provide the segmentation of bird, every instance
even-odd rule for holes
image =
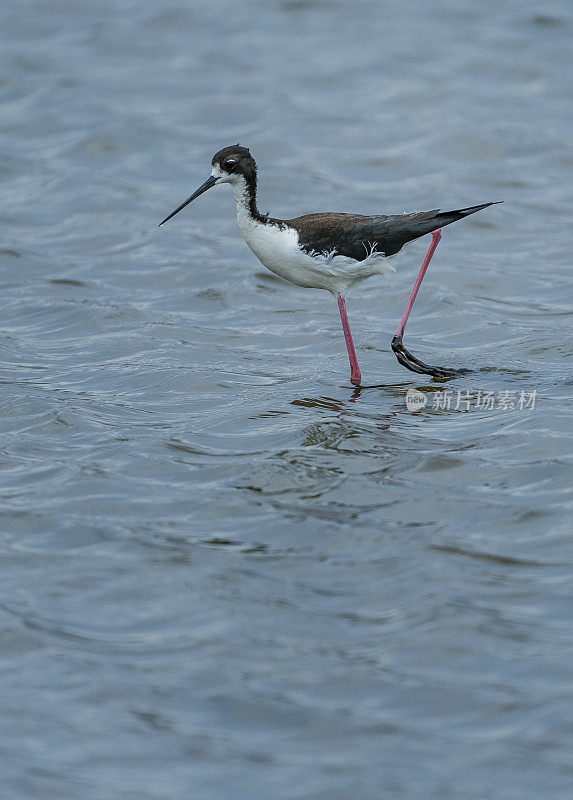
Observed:
[[[490,202],[450,211],[435,210],[393,215],[368,215],[332,212],[312,213],[290,219],[278,219],[259,212],[257,205],[257,165],[249,149],[238,144],[221,148],[211,160],[211,174],[199,188],[160,223],[160,227],[214,185],[229,183],[233,187],[238,223],[246,243],[265,268],[289,282],[302,287],[327,290],[337,299],[350,365],[350,383],[360,388],[362,377],[349,324],[346,302],[347,292],[357,284],[375,275],[384,275],[394,271],[387,260],[398,253],[406,244],[430,233],[431,240],[398,327],[391,343],[392,349],[401,365],[414,372],[440,378],[451,378],[470,371],[464,368],[453,369],[426,364],[410,353],[403,344],[404,331],[421,283],[442,235],[442,228],[501,201]]]

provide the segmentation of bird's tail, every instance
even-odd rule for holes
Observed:
[[[504,201],[496,201],[461,209],[444,212],[440,212],[435,215],[435,220],[440,222],[440,225],[444,226],[452,223],[472,214],[482,210],[489,206],[503,202]]]

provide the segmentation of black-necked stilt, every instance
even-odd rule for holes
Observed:
[[[255,161],[248,149],[237,144],[222,149],[213,156],[211,176],[190,197],[160,223],[162,225],[209,188],[219,183],[232,183],[239,225],[247,244],[264,266],[274,273],[299,286],[328,290],[337,297],[351,369],[350,382],[360,386],[361,375],[348,321],[345,294],[353,285],[374,275],[393,272],[386,259],[400,251],[405,244],[430,232],[432,239],[392,343],[392,348],[401,364],[414,372],[440,377],[452,377],[468,370],[455,370],[427,365],[411,354],[403,345],[404,330],[424,275],[441,237],[441,228],[494,204],[488,203],[448,212],[437,210],[397,215],[364,215],[340,213],[316,213],[282,221],[260,213],[256,205],[257,169]]]

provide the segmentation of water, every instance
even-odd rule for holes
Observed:
[[[8,800],[188,800],[422,800],[571,798],[572,791],[572,653],[570,208],[573,202],[571,8],[567,2],[322,2],[303,0],[192,3],[121,0],[80,3],[18,0],[1,10],[2,177],[1,292],[1,596],[0,627],[2,797]],[[155,225],[208,177],[211,153],[237,140],[253,149],[261,170],[261,208],[283,218],[313,210],[388,212],[506,201],[445,230],[406,332],[406,346],[430,363],[473,367],[473,373],[445,384],[408,372],[397,364],[389,345],[427,244],[422,240],[396,259],[396,279],[369,281],[349,298],[350,317],[364,379],[379,389],[353,391],[336,304],[328,295],[285,285],[261,267],[239,237],[229,187],[210,191],[159,231]],[[514,408],[478,408],[477,392],[513,393]],[[407,411],[406,391],[415,387],[427,396],[423,411]],[[518,407],[520,393],[536,392],[534,409]]]

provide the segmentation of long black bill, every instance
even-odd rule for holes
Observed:
[[[218,177],[211,176],[199,187],[200,188],[170,214],[159,224],[159,227],[169,220],[196,198],[214,185],[219,179]]]

